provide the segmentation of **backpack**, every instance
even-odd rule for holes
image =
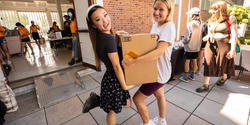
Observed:
[[[6,113],[7,109],[6,105],[0,100],[0,125],[4,125],[3,124],[5,121],[4,117]]]
[[[236,53],[239,53],[241,48],[241,44],[238,38],[236,38],[236,48],[235,49]],[[230,18],[227,18],[227,23],[229,32],[229,36],[231,36],[231,29]]]

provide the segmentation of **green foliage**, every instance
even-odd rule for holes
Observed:
[[[228,8],[228,12],[230,15],[234,15],[236,17],[238,25],[239,23],[243,23],[248,24],[249,27],[250,25],[250,7],[245,7],[237,5],[232,5],[230,6],[229,4]]]

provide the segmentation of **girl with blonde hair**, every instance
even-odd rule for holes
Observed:
[[[204,80],[205,84],[201,87],[196,89],[196,92],[205,92],[209,90],[209,85],[210,77],[222,77],[221,79],[217,81],[216,85],[220,86],[224,85],[225,81],[227,80],[228,76],[234,76],[235,74],[234,63],[234,57],[236,53],[235,50],[236,46],[237,30],[237,24],[235,16],[229,16],[227,12],[227,3],[223,1],[218,1],[213,4],[212,4],[210,12],[212,13],[212,15],[208,23],[208,35],[203,39],[207,41],[204,54],[205,59],[204,72]]]
[[[172,21],[172,14],[174,10],[171,0],[155,0],[153,6],[154,10],[153,11],[153,17],[155,22],[152,26],[152,28],[150,33],[154,33],[158,35],[157,42],[158,44],[156,48],[147,54],[139,57],[135,59],[129,58],[123,61],[123,66],[126,68],[137,63],[137,64],[152,61],[158,61],[158,82],[143,84],[135,94],[133,100],[141,117],[143,121],[142,125],[166,125],[166,102],[164,94],[164,84],[170,79],[171,73],[171,64],[170,60],[172,51],[172,45],[175,40],[175,26]],[[151,96],[153,93],[156,98],[158,105],[159,117],[156,117],[152,120],[150,120],[148,110],[144,100]]]

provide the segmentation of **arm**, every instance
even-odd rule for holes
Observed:
[[[124,74],[120,65],[118,54],[117,52],[111,52],[113,53],[108,53],[108,56],[111,62],[116,75],[119,81],[119,83],[120,83],[123,90],[128,90],[128,88],[125,82]]]
[[[191,35],[191,31],[189,34],[189,29],[187,28],[185,32],[184,38],[182,42],[184,43],[182,44],[186,44],[189,43]]]
[[[166,49],[170,46],[171,46],[171,43],[169,42],[160,41],[156,49],[146,54],[135,59],[131,58],[129,58],[125,60],[123,60],[123,66],[128,67],[133,64],[138,63],[142,63],[152,61],[159,59],[160,56],[162,56]]]
[[[231,48],[227,55],[228,58],[234,58],[234,57],[236,54],[235,50],[237,41],[237,24],[233,24],[229,27],[231,28],[231,32],[230,36],[231,36],[229,43],[231,44]]]

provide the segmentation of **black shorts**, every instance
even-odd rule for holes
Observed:
[[[38,32],[32,32],[32,36],[34,40],[40,39]]]
[[[185,52],[184,55],[185,59],[197,59],[198,57],[198,52]]]
[[[24,39],[21,39],[21,42],[30,42],[30,38],[28,37]]]
[[[202,42],[201,47],[201,49],[204,49],[205,47],[207,42]]]

